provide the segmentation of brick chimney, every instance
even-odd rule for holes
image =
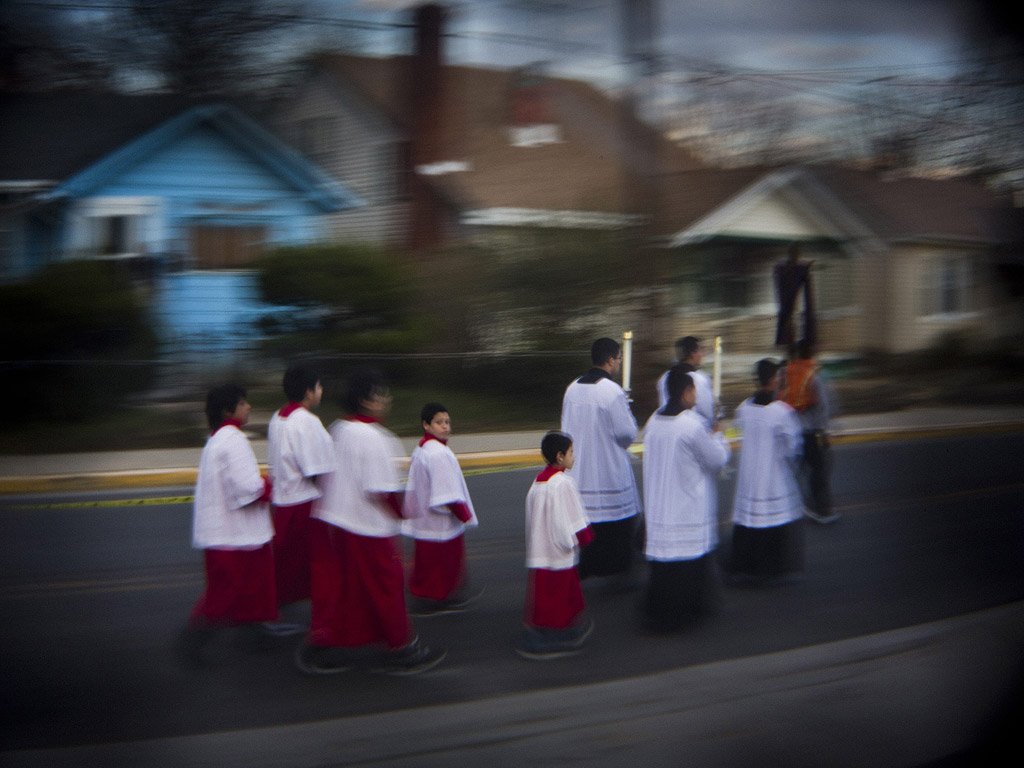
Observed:
[[[408,79],[409,88],[409,114],[411,177],[410,185],[409,244],[414,251],[438,245],[442,241],[445,221],[448,214],[437,194],[416,169],[438,162],[443,156],[443,100],[444,74],[442,64],[442,39],[445,11],[436,3],[417,6],[414,13],[415,47]]]

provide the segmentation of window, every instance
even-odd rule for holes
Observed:
[[[855,277],[851,262],[847,259],[838,257],[832,258],[825,256],[813,256],[812,281],[815,307],[822,312],[829,312],[848,309],[854,305],[854,293]]]
[[[76,212],[71,245],[72,251],[82,254],[114,258],[120,258],[140,255],[152,250],[152,240],[158,220],[159,202],[153,198],[113,197],[99,197],[81,200]]]
[[[99,229],[100,254],[108,256],[122,254],[134,250],[130,246],[129,232],[132,228],[132,216],[110,216],[108,217],[97,217],[96,222]]]
[[[956,256],[941,256],[928,261],[922,282],[920,316],[935,316],[964,314],[973,310],[971,298],[972,286],[972,275],[969,261],[966,257]]]

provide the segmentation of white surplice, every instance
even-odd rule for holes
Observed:
[[[696,559],[711,551],[717,544],[717,495],[713,490],[717,474],[728,461],[731,451],[728,441],[721,433],[707,431],[699,415],[690,409],[673,416],[653,414],[644,428],[644,461],[643,466],[646,537],[645,555],[651,560],[664,561]]]
[[[592,373],[570,384],[564,395],[560,429],[572,437],[576,465],[568,472],[578,486],[589,520],[598,523],[620,520],[636,515],[640,510],[640,501],[628,451],[639,430],[623,389],[609,377],[602,376],[592,383],[583,383],[593,379]]]
[[[803,501],[793,472],[793,463],[799,456],[802,444],[801,425],[795,410],[781,400],[757,406],[752,399],[746,399],[737,409],[734,424],[743,435],[733,512],[733,523],[752,528],[764,528],[786,524],[801,517],[803,512]]]

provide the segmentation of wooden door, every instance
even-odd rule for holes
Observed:
[[[190,232],[191,250],[196,269],[221,269],[242,268],[251,264],[262,254],[267,233],[265,227],[255,226],[204,226],[193,226]]]

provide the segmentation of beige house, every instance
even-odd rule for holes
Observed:
[[[775,170],[706,171],[679,180],[666,207],[686,222],[668,240],[677,264],[672,324],[677,334],[723,335],[733,350],[756,352],[773,346],[777,311],[773,269],[794,242],[800,244],[801,259],[810,262],[819,344],[824,352],[855,353],[871,350],[899,353],[918,351],[941,343],[953,333],[972,345],[987,345],[1020,331],[1018,314],[997,268],[992,213],[1008,207],[982,185],[960,180],[928,180],[834,167],[806,167]]]
[[[959,180],[926,180],[832,167],[711,169],[634,117],[626,104],[583,82],[550,77],[535,69],[511,71],[443,64],[439,20],[425,12],[418,15],[416,53],[387,58],[327,54],[312,62],[308,75],[276,112],[276,130],[360,198],[364,206],[329,216],[330,240],[420,249],[471,240],[513,253],[540,230],[605,232],[625,243],[652,243],[669,250],[648,265],[650,250],[635,253],[636,273],[672,290],[655,305],[640,291],[627,294],[601,318],[611,332],[629,327],[639,313],[660,317],[647,328],[667,350],[678,335],[724,336],[731,350],[759,353],[773,349],[777,308],[771,272],[793,242],[800,243],[803,259],[810,260],[820,348],[834,354],[858,354],[875,349],[899,353],[929,348],[956,333],[970,343],[988,343],[1021,330],[1019,305],[1012,304],[995,261],[999,240],[989,223],[991,212],[1013,210],[980,184]]]

